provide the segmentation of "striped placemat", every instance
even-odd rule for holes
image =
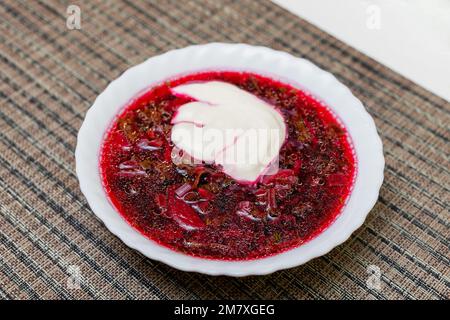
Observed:
[[[222,298],[289,299],[319,298],[398,299],[448,299],[450,295],[449,270],[449,142],[450,104],[349,47],[313,26],[266,0],[184,1],[92,1],[80,3],[81,29],[77,29],[76,19],[67,19],[67,9],[72,1],[58,0],[8,0],[0,2],[0,261],[0,299],[50,298],[189,299]],[[96,219],[79,190],[74,168],[74,153],[77,132],[90,105],[107,84],[128,68],[152,56],[174,48],[213,41],[238,42],[268,46],[308,59],[334,74],[354,92],[374,118],[384,143],[386,161],[385,180],[378,202],[365,223],[348,241],[331,252],[302,266],[261,277],[233,278],[208,276],[182,272],[146,258],[125,246]],[[71,17],[76,18],[77,10],[69,7]]]

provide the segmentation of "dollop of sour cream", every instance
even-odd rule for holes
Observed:
[[[239,182],[246,183],[256,182],[261,175],[274,174],[278,169],[278,157],[279,151],[286,137],[286,129],[285,122],[281,114],[271,105],[252,94],[229,83],[218,81],[203,82],[180,85],[171,90],[175,95],[186,96],[196,100],[180,106],[172,119],[172,126],[171,138],[176,147],[182,150],[197,160],[221,165],[224,172]]]

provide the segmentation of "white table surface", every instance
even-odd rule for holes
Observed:
[[[450,101],[450,0],[282,0],[272,0],[276,3],[334,36],[432,92]]]

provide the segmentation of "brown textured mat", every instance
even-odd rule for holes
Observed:
[[[145,298],[149,299],[202,298],[360,298],[365,299],[450,298],[449,263],[449,142],[450,104],[425,90],[268,1],[183,1],[181,7],[179,1],[90,1],[81,4],[81,30],[68,30],[66,26],[66,9],[70,2],[62,0],[47,1],[5,0],[0,5],[0,298]],[[384,143],[386,161],[385,180],[378,202],[365,223],[348,241],[328,254],[305,265],[266,276],[238,279],[181,272],[146,258],[125,246],[96,219],[79,190],[74,170],[74,153],[77,132],[90,105],[107,84],[129,67],[164,51],[192,44],[212,41],[243,42],[268,46],[309,59],[319,66],[333,73],[361,99],[375,120]],[[373,290],[367,286],[369,265],[380,267],[382,287]],[[81,288],[74,287],[73,277],[79,270],[82,277]]]

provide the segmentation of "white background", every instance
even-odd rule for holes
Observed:
[[[272,0],[276,3],[317,26],[339,39],[436,94],[450,101],[450,0]]]

